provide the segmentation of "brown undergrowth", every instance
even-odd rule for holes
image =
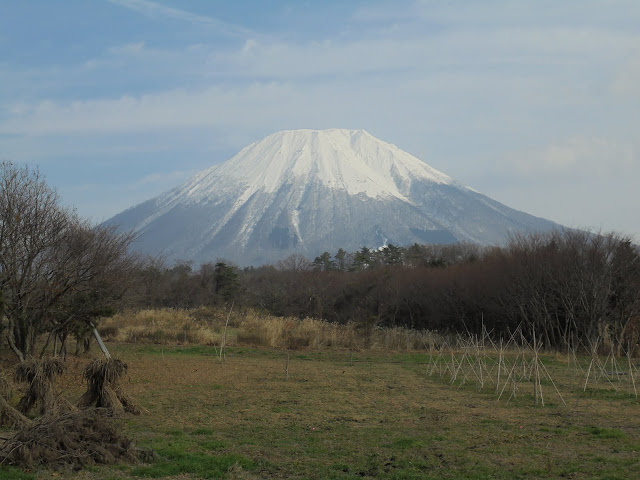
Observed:
[[[232,310],[230,315],[228,309],[203,307],[191,310],[169,309],[154,309],[126,312],[103,320],[99,328],[102,335],[109,340],[131,343],[182,344],[220,346],[225,336],[227,346],[245,345],[292,349],[315,348],[345,348],[355,350],[373,349],[396,350],[429,350],[443,343],[443,337],[433,332],[399,328],[381,328],[374,325],[338,324],[311,318],[277,317],[250,309]]]

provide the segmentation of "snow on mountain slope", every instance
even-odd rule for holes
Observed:
[[[194,199],[208,196],[212,189],[220,189],[219,179],[224,178],[248,185],[245,198],[260,190],[270,193],[277,192],[285,183],[294,183],[297,179],[312,176],[327,187],[343,189],[351,195],[362,193],[370,197],[391,196],[404,199],[412,178],[422,179],[445,184],[451,183],[451,178],[396,147],[376,139],[364,130],[355,131],[332,129],[323,131],[307,130],[285,131],[274,134],[245,148],[229,161],[206,170],[195,176],[181,191]]]
[[[332,252],[340,248],[354,250],[364,246],[377,247],[387,242],[402,245],[414,243],[469,241],[486,244],[503,243],[510,232],[548,230],[558,226],[550,222],[513,210],[471,189],[462,186],[449,177],[409,154],[360,130],[284,130],[246,147],[231,159],[200,172],[182,186],[119,214],[107,222],[118,224],[122,230],[135,230],[139,235],[136,247],[148,253],[162,253],[170,259],[190,259],[207,262],[219,256],[243,265],[273,262],[294,252],[313,257],[326,250]]]

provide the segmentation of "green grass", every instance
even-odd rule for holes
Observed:
[[[190,474],[197,475],[198,478],[222,478],[226,477],[232,468],[247,470],[251,470],[255,468],[253,462],[242,456],[230,454],[218,456],[214,456],[201,453],[185,453],[176,451],[169,454],[165,451],[166,459],[161,460],[149,466],[142,466],[133,468],[130,473],[133,477],[152,478],[161,478],[183,474]]]
[[[312,351],[289,353],[289,379],[285,373],[287,351],[233,347],[224,362],[209,354],[210,347],[165,347],[138,345],[114,345],[111,350],[129,364],[128,376],[121,386],[150,412],[141,416],[125,418],[124,429],[137,445],[153,449],[159,456],[152,464],[95,467],[81,474],[61,473],[64,479],[103,480],[130,478],[162,478],[180,480],[206,478],[253,479],[264,478],[335,479],[513,479],[529,479],[571,477],[583,479],[632,478],[637,471],[640,448],[640,424],[637,401],[609,394],[582,395],[582,386],[561,376],[567,365],[555,357],[547,365],[568,405],[562,405],[549,382],[543,382],[546,407],[534,405],[532,383],[520,382],[516,398],[496,400],[495,385],[480,388],[471,376],[462,384],[437,375],[424,375],[429,354],[397,354],[381,352]],[[0,478],[49,479],[50,472],[37,470],[22,477],[3,466]],[[73,400],[83,391],[80,379],[67,393]]]
[[[404,450],[412,448],[419,448],[424,446],[424,444],[421,440],[413,438],[401,438],[392,442],[389,446],[391,449],[395,449]]]
[[[210,346],[198,345],[179,346],[159,345],[141,344],[139,345],[130,345],[131,351],[141,355],[165,355],[170,356],[175,355],[194,356],[192,355],[211,356],[215,356],[219,355],[219,351],[216,352],[215,348]],[[125,352],[127,349],[125,346]],[[121,351],[119,348],[117,351]]]
[[[623,402],[637,405],[638,401],[635,396],[621,389],[617,390],[611,388],[596,388],[590,387],[583,391],[581,387],[578,394],[581,398],[588,398],[606,400],[610,400],[618,402]]]
[[[603,428],[591,426],[586,429],[593,435],[599,438],[604,439],[618,439],[626,437],[626,433],[618,429],[607,428]]]
[[[7,466],[0,466],[0,480],[35,480],[36,478],[35,474],[26,473],[16,468]]]
[[[199,478],[223,478],[227,476],[230,470],[250,471],[255,468],[254,462],[241,455],[230,453],[217,453],[226,447],[226,442],[210,438],[215,433],[209,429],[194,430],[189,434],[177,429],[167,429],[164,434],[159,433],[141,442],[143,446],[150,448],[160,457],[153,464],[133,467],[129,472],[132,477],[155,478],[164,478],[178,475],[191,474]]]

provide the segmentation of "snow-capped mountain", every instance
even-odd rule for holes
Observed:
[[[116,215],[106,223],[119,225],[120,230],[133,230],[139,235],[133,246],[146,253],[165,255],[168,260],[189,259],[198,263],[223,258],[244,266],[272,263],[293,253],[300,253],[312,259],[324,251],[335,253],[340,247],[351,252],[364,246],[377,247],[387,244],[406,245],[417,243],[449,243],[464,241],[486,244],[502,244],[512,232],[546,231],[559,227],[552,222],[514,210],[462,185],[413,156],[361,130],[298,130],[278,132],[248,146],[227,161],[200,172],[183,185]]]

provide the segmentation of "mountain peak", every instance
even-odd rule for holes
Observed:
[[[169,259],[191,259],[197,261],[211,261],[221,257],[244,265],[274,262],[292,253],[298,253],[312,258],[325,251],[356,250],[363,246],[376,247],[389,243],[404,245],[415,243],[447,243],[467,241],[483,244],[504,243],[510,233],[550,230],[557,225],[511,209],[455,182],[452,178],[393,145],[376,138],[364,130],[329,129],[325,130],[302,129],[277,132],[246,147],[230,159],[200,172],[183,185],[120,214],[107,222],[138,233],[137,247],[146,253],[163,254]]]
[[[219,179],[223,177],[235,179],[234,184],[244,184],[247,188],[245,194],[250,195],[260,190],[270,193],[278,191],[285,183],[318,182],[327,187],[343,189],[351,195],[363,194],[371,198],[389,196],[406,199],[413,180],[426,180],[441,184],[450,184],[452,179],[395,146],[377,139],[364,130],[329,129],[325,130],[300,129],[280,131],[246,147],[228,161],[205,170],[192,179],[188,195],[200,199],[207,196],[210,188],[220,188]]]

